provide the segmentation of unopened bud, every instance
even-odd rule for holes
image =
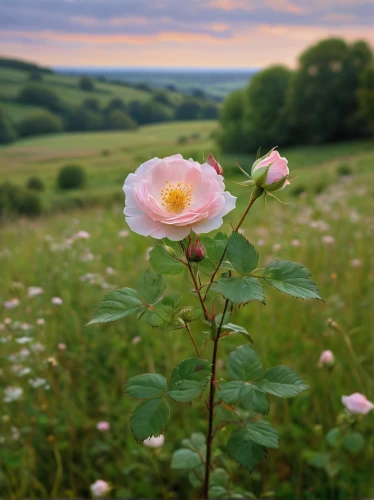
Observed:
[[[206,254],[206,250],[204,245],[198,240],[193,244],[189,245],[186,252],[186,256],[189,261],[196,262],[196,263],[201,261],[205,258]]]
[[[185,306],[180,312],[180,317],[186,324],[194,319],[195,319],[195,310],[193,306]]]
[[[172,247],[168,246],[165,245],[164,247],[167,252],[173,257],[177,256],[175,251]]]
[[[221,166],[215,159],[211,153],[210,153],[206,162],[208,164],[213,167],[216,171],[218,175],[223,175],[223,170]]]

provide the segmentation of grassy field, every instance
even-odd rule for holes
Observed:
[[[198,160],[215,149],[211,135],[217,125],[213,122],[194,122],[145,127],[134,133],[63,135],[21,141],[13,146],[0,148],[0,177],[23,185],[30,175],[40,176],[48,185],[43,195],[46,205],[68,196],[55,191],[56,171],[67,163],[79,163],[87,169],[89,186],[75,197],[96,193],[96,205],[88,210],[76,210],[37,218],[5,222],[0,228],[0,274],[1,402],[7,386],[23,389],[22,398],[1,404],[0,496],[7,498],[66,498],[89,497],[89,485],[99,478],[112,482],[114,498],[195,498],[184,473],[169,470],[171,454],[192,431],[206,432],[205,406],[198,401],[187,407],[174,403],[163,447],[155,450],[134,443],[127,420],[135,402],[123,394],[123,385],[130,376],[147,372],[168,373],[182,358],[195,355],[186,332],[157,332],[132,318],[102,327],[83,328],[107,289],[134,285],[137,275],[149,267],[147,254],[156,241],[126,233],[121,188],[126,175],[148,158],[181,152]],[[293,400],[272,400],[269,418],[281,435],[281,451],[270,451],[266,461],[250,475],[227,459],[232,484],[250,489],[259,498],[345,500],[373,497],[373,414],[365,416],[359,426],[367,439],[361,452],[346,459],[346,467],[329,479],[324,470],[311,467],[306,459],[311,451],[324,452],[329,448],[324,437],[343,409],[340,397],[358,391],[374,401],[373,246],[374,222],[372,207],[374,189],[372,174],[374,151],[368,141],[284,150],[296,181],[279,195],[285,206],[272,199],[257,201],[243,227],[245,234],[260,252],[260,266],[277,257],[301,262],[310,269],[325,302],[299,301],[268,290],[267,306],[252,303],[239,311],[232,322],[245,326],[255,339],[255,346],[266,366],[285,364],[295,369],[311,388]],[[221,156],[228,190],[238,197],[239,210],[226,218],[224,230],[237,221],[248,200],[248,190],[234,183],[239,180],[234,156]],[[316,367],[319,356],[325,348],[334,351],[337,366],[330,372]],[[227,339],[218,353],[223,365],[218,376],[225,377],[224,356],[242,341]],[[111,430],[101,434],[95,427],[99,420],[110,421]],[[205,349],[198,322],[192,328],[200,348]],[[34,297],[27,296],[29,286],[43,287],[43,293]],[[168,280],[169,289],[181,291],[179,277]],[[327,327],[329,317],[338,323],[345,334]],[[118,203],[104,203],[108,194],[118,193]],[[249,168],[254,158],[239,157],[240,165]],[[226,431],[216,437],[216,445],[225,445]],[[80,229],[89,232],[88,240],[74,237]],[[346,164],[351,175],[342,177],[339,173],[342,164]],[[184,305],[194,303],[193,295],[185,291]],[[55,296],[63,298],[60,306],[50,302]],[[58,347],[61,342],[67,345],[64,351]]]
[[[57,74],[42,74],[43,79],[42,83],[57,93],[62,101],[69,105],[78,106],[87,98],[95,98],[103,108],[112,98],[120,98],[126,103],[134,100],[141,101],[148,101],[152,94],[146,91],[130,87],[95,81],[94,84],[96,88],[92,91],[84,91],[79,88],[79,83],[80,77]],[[7,68],[0,66],[0,101],[13,120],[17,123],[34,111],[36,107],[13,102],[17,97],[22,87],[29,83],[30,72],[26,71]],[[170,100],[175,103],[179,102],[182,98],[181,94],[174,92],[168,92]]]

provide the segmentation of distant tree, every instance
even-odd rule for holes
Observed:
[[[26,188],[29,189],[36,191],[43,191],[45,188],[44,183],[40,178],[36,176],[33,176],[28,179],[26,184]]]
[[[110,130],[132,130],[136,128],[136,124],[129,115],[125,112],[119,109],[112,109],[109,113],[106,119],[106,128]]]
[[[79,165],[66,165],[59,170],[57,178],[57,187],[63,190],[78,189],[84,187],[86,180],[86,174],[84,169]]]
[[[366,66],[361,73],[360,80],[360,85],[357,93],[359,108],[359,117],[362,121],[364,130],[369,134],[374,135],[374,62]]]
[[[168,121],[172,119],[172,111],[167,107],[157,102],[151,101],[147,102],[131,101],[128,106],[129,113],[131,117],[134,121],[140,125],[151,123],[163,122]]]
[[[121,98],[116,97],[111,99],[108,103],[105,108],[105,112],[108,113],[113,110],[118,110],[126,112],[128,111],[128,107],[127,106]]]
[[[13,142],[17,138],[17,134],[12,122],[5,110],[3,106],[0,103],[0,144],[7,144]]]
[[[201,119],[203,112],[203,108],[199,101],[195,99],[191,98],[186,98],[178,105],[175,111],[175,120],[192,120]]]
[[[32,113],[25,118],[19,123],[18,128],[19,135],[22,137],[34,135],[41,135],[45,134],[61,132],[63,129],[63,124],[62,119],[58,116],[49,111],[45,110],[46,111],[37,111]]]
[[[86,76],[84,76],[80,78],[78,85],[81,90],[86,91],[92,91],[96,88],[95,87],[93,80],[90,77]]]
[[[83,106],[78,106],[80,107],[75,108],[69,112],[66,118],[66,129],[70,131],[90,131],[101,130],[103,127],[103,120],[101,114],[93,111]]]
[[[240,89],[235,91],[228,95],[222,106],[220,114],[220,129],[217,135],[218,142],[223,151],[230,152],[243,152],[246,148],[246,143],[243,131],[244,109],[246,102],[246,94],[244,89]]]
[[[168,91],[173,92],[177,92],[177,87],[173,84],[167,84],[165,87]]]
[[[0,67],[4,67],[16,69],[26,71],[31,71],[51,74],[55,72],[49,68],[41,67],[36,64],[21,60],[10,58],[0,57]]]
[[[208,120],[214,119],[218,119],[219,115],[219,107],[216,105],[211,103],[207,103],[209,104],[204,105],[202,111],[202,119],[210,119]]]
[[[293,130],[292,135],[300,142],[319,143],[361,135],[362,131],[357,126],[358,107],[357,92],[359,84],[359,76],[364,66],[369,63],[372,57],[370,48],[365,42],[359,41],[349,46],[344,40],[331,38],[324,40],[309,48],[301,55],[299,67],[291,81],[288,112]]]
[[[205,99],[206,97],[205,93],[202,89],[196,88],[197,89],[193,89],[191,94],[194,98],[201,99]]]
[[[276,145],[281,146],[289,141],[287,122],[287,118],[285,110],[287,96],[291,74],[290,70],[282,66],[272,66],[256,74],[250,81],[246,90],[246,97],[244,106],[243,127],[243,133],[246,138],[245,145],[246,152],[256,152],[260,146],[265,152]]]
[[[51,89],[49,87],[42,83],[33,82],[28,84],[21,89],[16,100],[21,103],[44,107],[51,111],[57,112],[62,111],[65,107],[59,96]]]
[[[153,94],[153,99],[154,101],[164,105],[167,106],[173,106],[173,104],[169,97],[168,93],[163,90],[155,90]]]
[[[101,112],[100,111],[100,104],[98,100],[94,98],[88,98],[83,101],[82,106],[87,109],[97,113]]]
[[[29,74],[29,81],[38,82],[44,81],[43,80],[43,74],[39,71],[34,71]]]

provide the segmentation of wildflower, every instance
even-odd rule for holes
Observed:
[[[132,344],[136,345],[137,344],[142,340],[141,336],[137,335],[138,336],[133,337],[132,342]]]
[[[342,396],[342,402],[349,412],[353,414],[360,414],[364,415],[374,408],[374,404],[368,400],[365,396],[359,393],[354,393],[349,396]]]
[[[127,230],[122,230],[118,232],[118,236],[121,238],[125,238],[129,236],[129,231]]]
[[[182,155],[178,154],[164,159],[154,158],[144,163],[132,174],[127,177],[123,188],[126,195],[126,206],[124,211],[127,223],[133,231],[144,236],[151,236],[157,239],[168,238],[175,241],[181,240],[193,230],[196,234],[205,233],[219,228],[223,222],[222,217],[235,208],[236,198],[226,191],[222,177],[208,164],[201,165],[197,162],[183,159]]]
[[[4,396],[3,401],[7,403],[21,399],[21,398],[23,394],[23,389],[19,387],[8,386],[5,390],[4,392]]]
[[[44,293],[44,292],[43,288],[36,286],[29,286],[27,290],[27,294],[28,298],[32,298],[39,295]]]
[[[104,432],[109,431],[110,427],[110,426],[109,422],[103,421],[101,421],[96,424],[96,427],[99,431]]]
[[[62,298],[58,297],[54,297],[51,299],[51,303],[55,305],[62,305],[63,303],[63,302]]]
[[[322,241],[327,245],[333,245],[335,241],[334,237],[330,235],[326,235],[322,237]]]
[[[90,487],[92,495],[96,498],[101,497],[107,494],[110,490],[110,484],[105,481],[100,479],[93,483]]]
[[[85,240],[90,238],[90,234],[86,231],[82,230],[79,230],[73,237],[73,239],[77,240],[78,239],[85,239]]]
[[[36,322],[37,324],[37,325],[41,326],[45,325],[45,319],[43,318],[38,318]]]
[[[326,350],[321,353],[318,363],[318,366],[324,366],[331,367],[334,365],[335,359],[335,358],[331,350]]]
[[[301,242],[299,240],[295,239],[294,239],[291,241],[291,245],[294,247],[299,247],[301,246]]]
[[[165,439],[163,435],[161,435],[157,437],[152,436],[147,439],[143,442],[144,445],[151,448],[158,448],[162,446],[163,446]]]
[[[357,268],[361,267],[362,263],[362,261],[360,259],[356,258],[353,259],[349,261],[351,262],[349,262],[351,267],[356,268]]]
[[[58,345],[57,346],[60,351],[65,351],[67,347],[65,343],[58,343]]]
[[[3,304],[5,308],[10,310],[11,309],[15,308],[20,304],[20,300],[17,298],[13,298],[9,300],[4,302]]]

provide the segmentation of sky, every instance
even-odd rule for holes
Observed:
[[[43,65],[73,67],[114,67],[261,68],[274,63],[281,63],[292,67],[296,67],[298,55],[308,46],[322,38],[333,36],[343,37],[348,41],[363,38],[374,46],[374,4],[372,0],[0,0],[0,55],[30,60]]]

